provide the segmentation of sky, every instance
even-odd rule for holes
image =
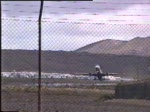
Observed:
[[[80,1],[76,2],[72,1],[68,2],[68,1],[59,2],[49,1],[44,1],[44,4],[42,16],[42,50],[57,50],[72,51],[89,44],[106,39],[126,40],[130,40],[136,37],[145,37],[150,36],[150,0],[131,0],[133,1],[125,0],[95,0],[90,2],[86,1]],[[38,24],[37,20],[39,15],[40,3],[39,1],[2,1],[2,49],[30,49],[28,50],[38,49]]]

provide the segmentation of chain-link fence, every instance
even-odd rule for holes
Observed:
[[[150,106],[147,101],[140,100],[125,100],[115,99],[115,87],[118,83],[123,82],[128,83],[142,79],[149,79],[150,69],[149,59],[150,53],[149,45],[150,39],[150,34],[149,15],[147,15],[149,3],[143,1],[139,8],[139,2],[129,3],[131,2],[114,2],[110,3],[104,2],[100,2],[96,3],[92,2],[87,3],[79,2],[45,2],[45,3],[42,15],[41,30],[42,34],[41,41],[41,98],[40,102],[41,112],[95,112],[99,111],[103,112],[112,111],[121,112],[119,111],[147,112]],[[2,2],[2,70],[1,74],[2,78],[2,96],[2,110],[7,111],[32,112],[39,111],[38,81],[39,75],[39,39],[38,18],[40,5],[40,2]],[[98,63],[98,70],[104,72],[99,75],[103,75],[101,81],[94,68]],[[115,16],[110,16],[115,12],[116,12]],[[123,11],[127,11],[124,15]]]
[[[27,112],[32,110],[37,111],[37,101],[38,101],[36,86],[34,86],[38,84],[37,80],[38,74],[38,49],[37,51],[38,45],[38,27],[37,22],[21,21],[16,21],[7,19],[3,19],[2,22],[3,29],[2,34],[2,48],[6,48],[2,50],[2,100],[2,108],[3,110],[12,111],[25,111]],[[27,92],[32,90],[35,91],[31,93],[27,93]],[[27,48],[28,50],[24,49]]]

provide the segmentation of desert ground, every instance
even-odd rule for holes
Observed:
[[[150,100],[126,99],[116,99],[114,95],[115,91],[115,83],[113,82],[110,83],[105,81],[101,82],[97,80],[83,80],[75,79],[77,80],[69,79],[45,79],[47,80],[42,80],[42,83],[48,83],[50,84],[58,82],[61,83],[67,82],[65,83],[71,83],[78,84],[76,83],[85,84],[93,84],[93,85],[87,86],[82,85],[77,87],[76,86],[72,87],[66,86],[60,87],[62,86],[56,87],[49,87],[46,85],[42,86],[41,91],[41,112],[149,112],[150,108]],[[32,86],[37,84],[37,80],[26,79],[4,78],[6,79],[2,79],[2,110],[4,111],[8,111],[31,112],[37,112],[38,110],[38,95],[37,90],[38,92],[37,86]],[[98,86],[94,85],[95,83],[106,83],[109,85],[104,85]]]

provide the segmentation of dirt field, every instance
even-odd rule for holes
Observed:
[[[114,99],[113,95],[114,93],[114,86],[102,86],[98,87],[90,86],[90,87],[83,88],[85,87],[78,88],[62,87],[52,87],[50,88],[46,87],[42,87],[41,100],[41,112],[149,112],[150,108],[150,100],[140,100],[132,99],[134,100],[124,99]],[[27,82],[30,83],[32,82],[26,80],[24,82],[20,80],[20,82],[15,79],[11,80],[12,79],[6,79],[8,80],[3,80],[2,85],[2,110],[8,111],[30,112],[37,112],[38,104],[37,106],[38,99],[37,88],[35,87],[30,86],[26,87],[20,85]],[[53,83],[57,82],[61,83],[66,82],[81,83],[81,80],[64,80],[57,79],[53,80],[49,80],[48,83]],[[82,82],[85,83],[105,83],[107,82],[90,81],[86,81],[86,80]],[[19,82],[17,83],[14,82]]]
[[[148,112],[150,109],[150,101],[146,100],[131,100],[115,99],[111,99],[110,98],[110,101],[108,96],[112,95],[114,91],[110,90],[89,89],[85,89],[65,88],[52,88],[48,89],[44,88],[42,90],[41,100],[41,104],[42,112]],[[37,112],[37,99],[38,99],[37,95],[36,90],[24,89],[13,89],[11,90],[7,88],[8,89],[3,89],[2,94],[2,109],[6,111],[11,110],[22,112]]]

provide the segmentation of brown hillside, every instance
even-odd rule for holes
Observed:
[[[133,77],[131,76],[140,77],[149,76],[148,68],[150,65],[150,60],[148,57],[132,56],[123,55],[117,56],[118,55],[95,54],[89,53],[75,52],[55,51],[42,51],[42,72],[46,72],[71,73],[77,73],[75,72],[83,73],[87,73],[91,72],[91,73],[95,72],[94,66],[97,64],[100,64],[104,72],[122,73],[126,73],[126,75]],[[14,71],[12,70],[21,71],[38,71],[38,52],[35,50],[2,50],[2,71]]]
[[[126,55],[131,55],[146,56],[150,56],[150,37],[140,38],[141,37],[137,37],[133,39],[128,41],[115,40],[109,39],[100,41],[83,47],[76,50],[78,52],[84,52],[100,54],[110,54],[123,55],[121,54]]]

